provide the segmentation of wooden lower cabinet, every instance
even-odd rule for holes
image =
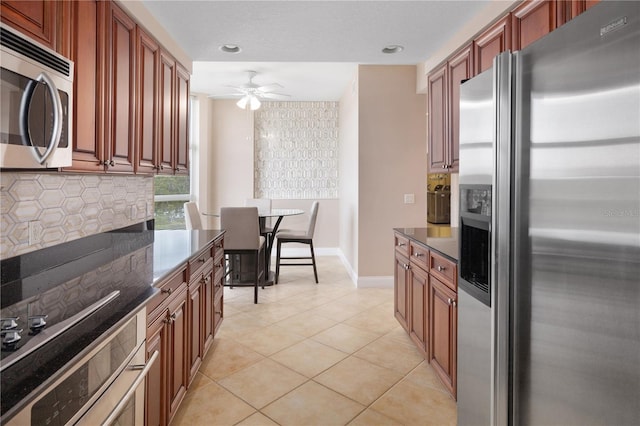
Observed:
[[[148,316],[147,327],[147,360],[157,350],[160,356],[150,371],[146,381],[145,408],[145,424],[149,426],[167,426],[175,415],[207,352],[213,343],[214,336],[223,319],[223,301],[222,270],[216,266],[221,263],[223,251],[223,242],[222,237],[213,242],[186,263],[176,272],[156,285],[162,291],[147,303]]]
[[[409,331],[408,321],[409,281],[409,260],[396,252],[395,260],[394,279],[395,283],[394,290],[394,314],[396,318],[405,330]]]
[[[164,305],[152,313],[153,317],[149,322],[147,328],[147,355],[148,359],[157,349],[161,355],[147,377],[146,389],[145,420],[146,425],[167,425],[175,413],[186,392],[187,382],[186,346],[188,338],[187,319],[187,286],[184,282],[178,289],[168,305]]]
[[[411,301],[410,310],[409,335],[418,348],[425,357],[428,352],[428,335],[427,322],[428,304],[429,275],[421,268],[417,266],[412,262],[410,265],[410,294],[409,300]]]
[[[430,282],[429,305],[430,316],[429,357],[432,366],[443,383],[452,395],[456,397],[457,334],[457,293],[453,291],[447,286],[432,275]]]
[[[412,341],[430,364],[442,382],[455,399],[457,394],[456,380],[457,348],[457,264],[421,243],[413,240],[408,244],[407,257],[404,256],[404,242],[409,242],[405,237],[395,234],[394,311],[395,317],[407,332]]]

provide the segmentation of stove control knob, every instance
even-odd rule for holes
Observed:
[[[48,315],[33,315],[28,318],[29,327],[32,333],[34,334],[40,332],[46,325],[47,324],[45,320],[48,318]]]
[[[8,317],[4,318],[0,318],[1,326],[1,330],[8,330],[17,328],[17,323],[16,321],[20,318],[18,317]]]

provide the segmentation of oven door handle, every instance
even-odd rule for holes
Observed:
[[[102,424],[104,426],[111,425],[119,416],[126,406],[129,400],[134,394],[139,386],[146,377],[149,371],[155,362],[159,355],[159,351],[156,350],[152,355],[144,366],[141,371],[123,397]],[[129,369],[139,369],[139,365],[128,366]]]

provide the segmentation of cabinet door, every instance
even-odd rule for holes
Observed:
[[[187,70],[178,65],[176,72],[176,154],[175,173],[180,174],[188,174],[189,161],[189,90],[190,76]]]
[[[171,422],[186,392],[188,376],[187,362],[188,346],[187,347],[189,333],[187,315],[187,294],[185,290],[179,294],[169,308],[168,327],[168,367],[167,376],[168,382],[169,412],[168,421]]]
[[[108,29],[107,33],[108,41],[108,95],[110,102],[110,106],[107,111],[106,147],[107,151],[107,171],[126,172],[133,172],[134,158],[135,126],[135,76],[136,52],[135,22],[113,2],[109,4]]]
[[[570,13],[569,19],[574,18],[600,2],[600,0],[571,0],[569,3],[571,8]]]
[[[510,14],[496,22],[496,23],[474,40],[474,51],[475,73],[476,75],[492,67],[494,57],[500,53],[511,48],[511,25]]]
[[[166,424],[166,385],[165,381],[166,375],[166,357],[167,329],[166,325],[167,317],[166,312],[148,326],[147,332],[146,351],[146,359],[148,360],[155,351],[159,351],[159,356],[147,375],[145,386],[145,426],[158,426]]]
[[[215,327],[214,322],[214,301],[215,293],[214,276],[215,266],[212,270],[206,272],[202,279],[202,317],[203,339],[203,354],[205,354],[212,345],[213,341]]]
[[[137,68],[137,121],[136,125],[137,137],[137,150],[136,173],[142,173],[153,174],[158,164],[157,154],[158,128],[158,75],[160,60],[160,49],[157,43],[138,26],[137,31],[137,45],[138,53]]]
[[[56,41],[56,30],[58,2],[47,0],[34,0],[26,1],[2,0],[1,5],[0,14],[3,22],[18,30],[24,34],[53,50],[57,50]]]
[[[104,49],[105,39],[104,35],[105,25],[105,3],[93,1],[70,2],[70,31],[72,35],[71,42],[70,57],[74,62],[74,90],[73,127],[73,143],[72,166],[66,170],[84,171],[98,173],[103,172],[105,156],[103,119],[105,112],[102,106],[105,102],[104,94],[100,79],[103,75],[105,62]]]
[[[524,48],[533,42],[541,38],[555,29],[557,25],[558,16],[557,9],[558,2],[555,0],[544,0],[542,1],[528,1],[523,3],[512,11],[512,50],[519,50]]]
[[[447,65],[445,64],[428,75],[428,114],[428,123],[429,169],[433,172],[441,172],[446,169],[447,161],[447,153],[446,153],[448,141],[447,120]]]
[[[459,104],[460,98],[460,84],[473,76],[473,51],[471,43],[448,61],[448,93],[449,115],[449,141],[447,149],[448,157],[447,155],[448,171],[457,173],[459,165],[459,126],[460,108]]]
[[[408,331],[408,312],[409,290],[408,286],[409,268],[409,261],[405,258],[396,254],[395,259],[394,284],[394,315],[404,329]]]
[[[194,379],[199,368],[202,362],[203,350],[203,316],[202,301],[203,291],[202,284],[203,280],[197,279],[189,288],[188,306],[189,324],[189,351],[188,355],[189,361],[189,384]]]
[[[429,347],[431,364],[443,383],[455,398],[456,392],[457,335],[457,295],[435,277],[430,276],[430,285],[429,300],[430,308],[429,313],[430,335]]]
[[[409,328],[409,335],[425,357],[428,352],[428,328],[427,323],[428,301],[428,291],[429,277],[427,273],[414,264],[411,264],[410,273],[410,294],[409,298],[411,305],[409,311],[410,315]]]
[[[173,174],[174,162],[174,93],[176,74],[176,64],[174,59],[167,53],[162,50],[160,62],[159,95],[160,108],[159,145],[159,162],[160,168],[159,172],[165,174]]]

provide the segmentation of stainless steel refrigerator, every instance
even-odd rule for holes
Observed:
[[[640,3],[635,1],[604,1],[520,52],[499,54],[492,69],[462,84],[460,110],[460,245],[458,323],[458,425],[640,425]]]

